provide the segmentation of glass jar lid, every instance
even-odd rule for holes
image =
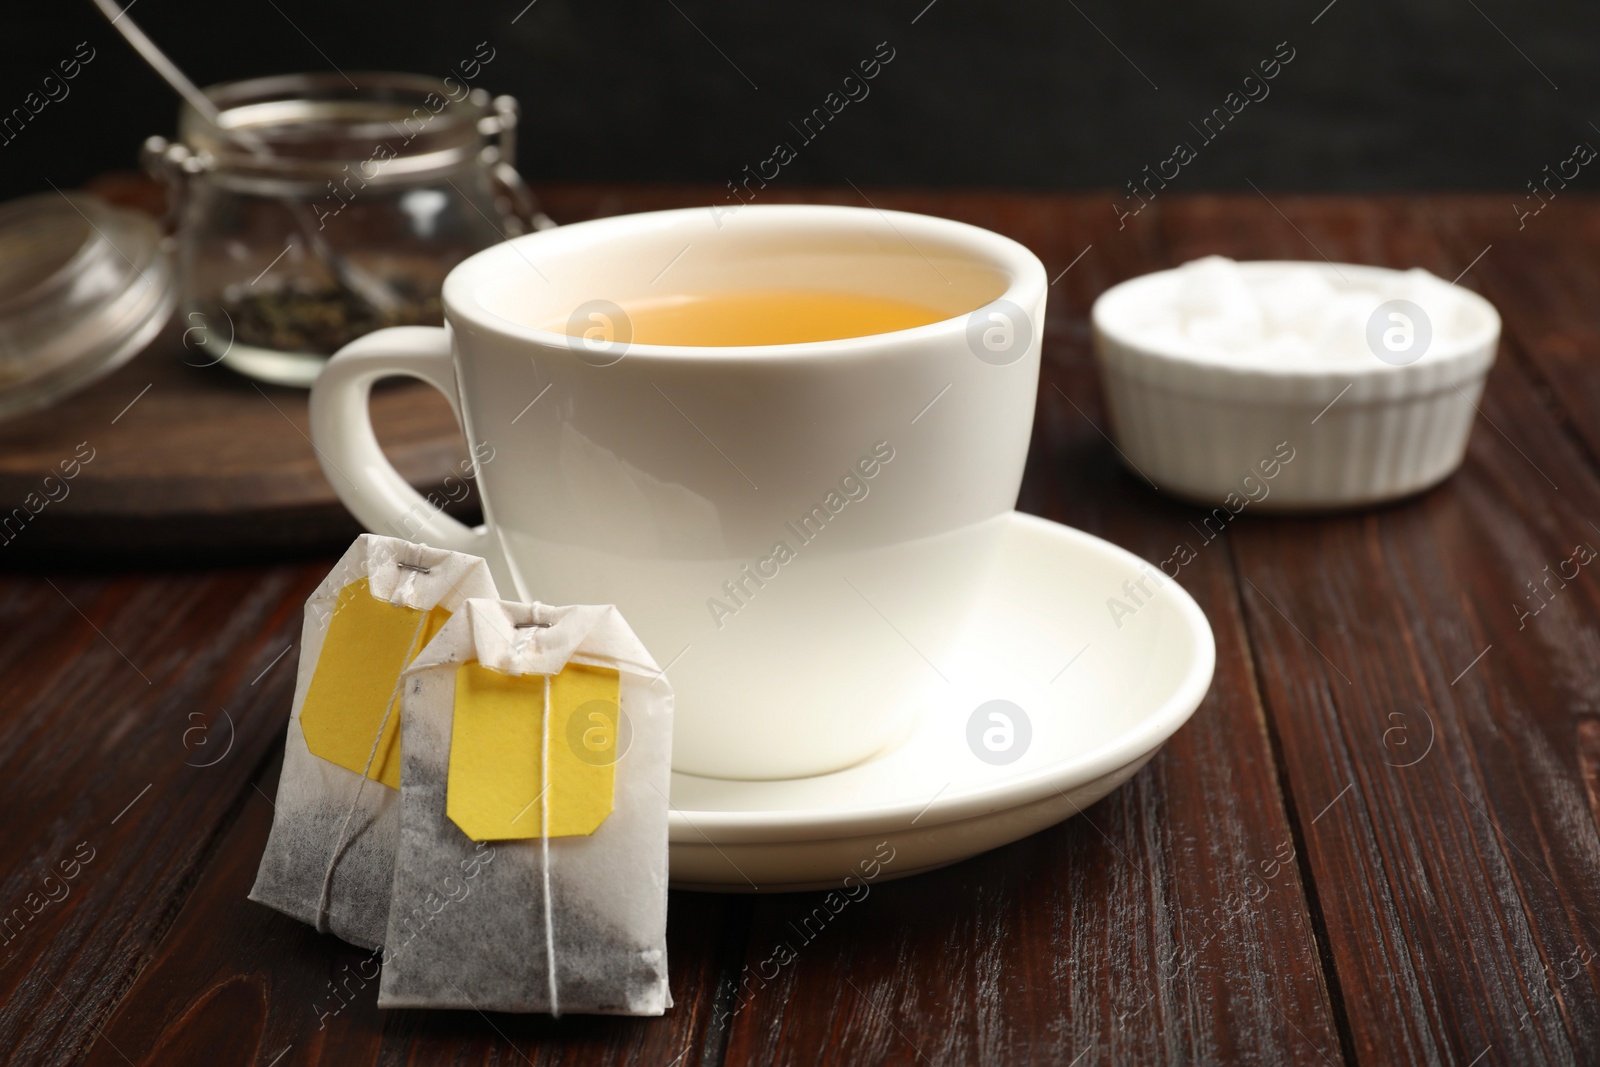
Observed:
[[[154,338],[172,313],[177,289],[157,221],[143,214],[113,207],[91,195],[44,193],[0,204],[0,419],[47,404],[105,374],[135,355]]]
[[[339,74],[286,74],[221,84],[204,90],[221,113],[215,122],[185,104],[180,114],[179,137],[202,162],[201,167],[230,176],[318,184],[357,177],[364,183],[408,182],[423,174],[444,172],[480,158],[484,149],[509,133],[516,120],[515,112],[507,113],[483,90],[427,76],[390,72],[352,72],[353,84]]]

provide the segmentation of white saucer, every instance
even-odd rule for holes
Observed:
[[[669,832],[671,881],[675,888],[725,892],[776,892],[839,887],[846,876],[880,882],[947,865],[1030,835],[1073,815],[1123,783],[1189,718],[1208,690],[1216,656],[1211,628],[1191,597],[1153,565],[1092,535],[1018,512],[1008,524],[1000,561],[952,653],[934,665],[911,732],[901,743],[856,767],[814,778],[745,782],[674,774]],[[998,767],[979,758],[969,744],[969,722],[980,705],[998,698],[1023,709],[1032,738],[1016,761]]]

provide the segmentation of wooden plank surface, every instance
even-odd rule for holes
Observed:
[[[0,1044],[20,1062],[68,1062],[90,1043],[181,906],[249,792],[254,770],[281,742],[293,680],[291,644],[298,637],[301,605],[319,578],[312,570],[276,568],[182,574],[7,576],[0,584],[6,639],[0,643],[0,802],[4,865],[0,888],[7,916],[35,913],[0,950]],[[60,863],[80,853],[90,857],[62,890]],[[36,909],[29,894],[60,899]]]
[[[243,900],[268,828],[293,668],[273,658],[296,640],[300,604],[328,562],[235,570],[0,573],[0,806],[0,901],[20,905],[81,842],[94,851],[69,888],[0,947],[0,1043],[17,1062],[172,1063],[788,1063],[1589,1062],[1600,1043],[1600,835],[1600,728],[1595,583],[1586,570],[1525,620],[1512,607],[1581,539],[1600,546],[1595,450],[1600,272],[1584,258],[1600,231],[1600,201],[1571,196],[1519,231],[1500,198],[1165,197],[1119,231],[1107,197],[870,192],[875,204],[965,219],[1013,235],[1038,251],[1053,279],[1040,403],[1021,506],[1163,560],[1197,511],[1159,496],[1120,466],[1106,438],[1085,319],[1094,295],[1119,279],[1206,253],[1424,265],[1448,279],[1493,244],[1462,280],[1500,305],[1508,332],[1463,472],[1431,494],[1372,512],[1297,519],[1244,515],[1180,574],[1218,634],[1217,680],[1196,718],[1128,785],[1072,821],[948,870],[873,887],[759,989],[746,979],[818,904],[817,893],[746,899],[674,893],[668,915],[674,1009],[664,1020],[536,1019],[467,1013],[378,1012],[361,953]],[[707,202],[707,190],[566,187],[543,193],[558,219]],[[772,197],[860,203],[852,190]],[[1546,263],[1564,273],[1546,287],[1533,279]],[[228,721],[234,747],[214,760]]]
[[[1449,201],[1320,202],[1291,198],[1268,216],[1230,199],[1179,202],[1165,222],[1179,260],[1223,246],[1239,257],[1305,256],[1309,244],[1331,257],[1428,268],[1451,279],[1494,243],[1463,279],[1504,307],[1510,331],[1491,379],[1465,467],[1445,488],[1398,507],[1316,520],[1273,520],[1241,526],[1232,539],[1263,687],[1281,745],[1357,1057],[1364,1062],[1589,1062],[1600,1045],[1600,1010],[1592,945],[1600,945],[1600,844],[1578,757],[1577,728],[1593,711],[1600,675],[1593,639],[1597,589],[1587,573],[1559,587],[1538,617],[1521,618],[1517,606],[1539,607],[1528,587],[1581,543],[1599,544],[1600,488],[1592,466],[1562,427],[1582,391],[1545,389],[1528,355],[1530,318],[1518,301],[1531,282],[1506,273],[1523,260],[1509,226],[1485,234],[1481,209],[1458,235],[1437,220],[1462,220]]]

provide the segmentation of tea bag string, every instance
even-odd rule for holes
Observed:
[[[544,673],[543,678],[543,701],[540,750],[540,793],[536,799],[540,804],[540,866],[547,981],[549,993],[549,1007],[552,1017],[560,1017],[560,1007],[556,967],[556,954],[554,942],[553,899],[550,866],[550,728],[553,717],[552,690],[552,673]],[[533,606],[533,616],[529,622],[516,624],[516,630],[531,631],[547,629],[553,624],[542,620],[543,606],[536,602]],[[531,632],[513,637],[514,651],[520,655],[529,651],[527,645],[536,635]]]
[[[560,1014],[556,972],[556,960],[554,943],[549,841],[550,837],[549,748],[549,735],[552,716],[552,687],[550,674],[545,674],[543,684],[543,701],[544,707],[541,750],[541,781],[544,798],[541,804],[541,862],[543,913],[548,983],[551,1015],[558,1018]]]
[[[402,669],[398,674],[363,768],[356,792],[345,814],[323,878],[317,906],[315,927],[319,933],[328,933],[327,919],[335,870],[347,844],[347,834],[381,741],[406,680]],[[408,647],[404,663],[411,663],[418,651],[418,646],[430,613],[424,610],[420,615]]]

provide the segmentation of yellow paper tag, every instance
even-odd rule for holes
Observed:
[[[472,660],[457,668],[447,790],[447,815],[469,838],[480,841],[538,838],[544,825],[544,805],[549,804],[549,837],[584,836],[594,833],[612,811],[619,714],[620,679],[617,670],[569,664],[549,681],[553,714],[545,716],[543,675],[514,675],[491,670]],[[549,788],[544,790],[541,763],[548,758]]]
[[[450,617],[450,612],[438,606],[428,611],[395,605],[373,597],[366,577],[341,588],[299,720],[311,753],[360,774],[369,766],[366,776],[398,790],[401,782],[399,733],[401,717],[397,684],[400,673]],[[382,725],[382,736],[373,745]]]

